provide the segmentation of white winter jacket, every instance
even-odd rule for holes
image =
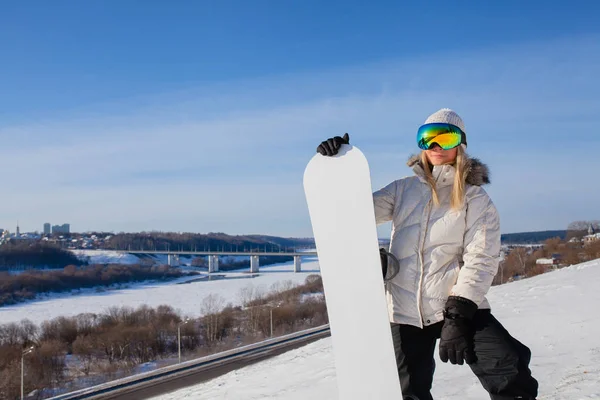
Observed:
[[[489,182],[489,174],[486,166],[474,158],[470,158],[466,189],[466,202],[461,210],[450,210],[450,199],[455,171],[452,165],[434,166],[432,173],[437,185],[440,207],[433,206],[431,187],[426,182],[423,167],[415,155],[407,163],[415,171],[415,176],[400,179],[373,193],[377,224],[392,221],[390,252],[399,259],[399,273],[385,285],[390,321],[420,327],[430,325],[443,320],[443,310],[448,296],[455,295],[470,299],[481,308],[490,308],[485,296],[497,271],[500,251],[500,229],[498,213],[488,194],[481,186]]]

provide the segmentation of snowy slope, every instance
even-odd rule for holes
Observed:
[[[137,256],[119,251],[103,250],[87,250],[79,249],[77,250],[70,250],[80,259],[86,261],[91,264],[139,264],[140,260]]]
[[[600,259],[524,280],[492,288],[488,297],[492,305],[494,314],[516,338],[528,345],[533,353],[531,367],[533,374],[540,383],[540,400],[559,400],[600,399],[600,314],[597,309],[600,304]],[[154,398],[158,400],[201,399],[263,400],[267,399],[306,400],[336,399],[337,393],[331,339],[327,338],[261,363],[238,370],[208,382]],[[435,400],[480,400],[489,398],[467,366],[458,366],[442,363],[437,359],[437,368],[434,382],[433,393]]]
[[[260,267],[260,273],[254,277],[245,272],[236,272],[218,273],[225,279],[179,284],[179,282],[196,278],[183,278],[165,283],[145,284],[133,284],[124,289],[94,291],[83,291],[78,295],[64,294],[51,294],[44,300],[23,303],[12,306],[0,307],[0,323],[18,322],[25,317],[36,323],[60,316],[72,316],[82,313],[100,313],[113,306],[126,306],[135,307],[144,304],[154,307],[163,304],[170,305],[189,316],[200,316],[200,310],[203,299],[211,293],[219,294],[228,302],[235,304],[240,304],[238,296],[240,289],[250,285],[268,291],[274,283],[284,281],[291,281],[295,283],[303,283],[309,274],[319,273],[319,267],[315,257],[303,257],[302,272],[297,273],[293,272],[293,262],[284,263]]]

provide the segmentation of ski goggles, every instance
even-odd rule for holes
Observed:
[[[417,139],[418,147],[424,150],[430,149],[433,143],[437,143],[443,150],[448,150],[458,146],[461,144],[467,144],[466,139],[466,134],[458,127],[454,125],[446,123],[430,123],[421,126],[417,133]]]

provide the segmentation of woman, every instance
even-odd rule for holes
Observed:
[[[497,210],[482,185],[489,183],[488,168],[477,159],[468,157],[466,153],[467,139],[463,120],[451,109],[441,109],[428,117],[417,133],[417,143],[421,151],[420,155],[411,157],[408,163],[416,175],[395,181],[373,194],[377,224],[392,221],[390,251],[399,261],[399,273],[385,285],[398,370],[404,399],[432,400],[431,389],[435,367],[434,354],[436,343],[439,338],[439,356],[442,361],[460,365],[466,362],[494,400],[536,399],[538,384],[528,368],[531,351],[507,332],[491,313],[489,304],[485,297],[497,272],[500,247],[500,228]],[[350,141],[346,134],[323,141],[316,150],[320,153],[329,156],[336,154],[341,145]]]

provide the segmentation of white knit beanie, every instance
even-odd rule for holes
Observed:
[[[466,131],[464,123],[461,117],[457,113],[452,110],[448,108],[442,108],[429,116],[423,124],[436,123],[448,123],[456,126],[460,128],[466,135]],[[462,146],[467,147],[463,144]]]

